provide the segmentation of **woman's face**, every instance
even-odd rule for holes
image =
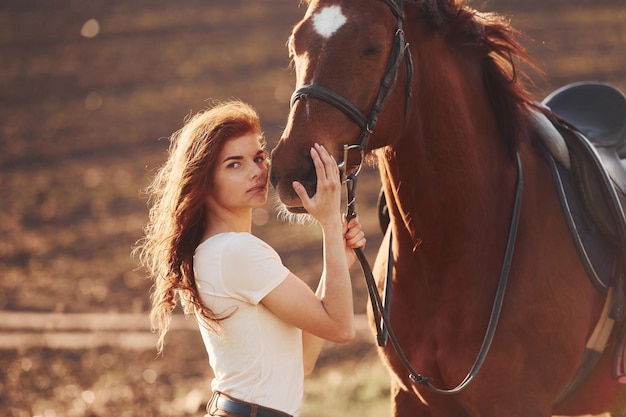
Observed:
[[[208,198],[209,207],[226,209],[230,211],[245,210],[262,206],[266,203],[268,194],[268,174],[269,170],[268,155],[261,145],[258,134],[250,133],[242,136],[229,139],[224,144],[218,157],[213,176],[213,189],[211,194]]]

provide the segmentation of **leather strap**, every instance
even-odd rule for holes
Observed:
[[[373,314],[377,329],[379,343],[386,342],[387,336],[401,362],[409,372],[408,378],[415,383],[425,386],[432,392],[440,394],[451,395],[461,392],[471,383],[478,373],[490,349],[499,320],[507,285],[515,247],[519,222],[524,184],[521,159],[518,151],[516,155],[517,175],[517,180],[511,219],[503,263],[488,325],[480,350],[472,367],[462,382],[452,389],[444,389],[438,388],[432,384],[433,377],[426,377],[415,371],[399,343],[390,323],[389,309],[385,307],[381,299],[374,276],[362,248],[355,248],[354,251],[360,263],[367,285],[372,305]],[[347,218],[356,217],[354,195],[356,186],[348,184],[348,201]],[[357,177],[353,175],[348,177],[348,181],[352,181]]]
[[[209,404],[208,410],[210,415],[212,410],[216,409],[244,417],[292,417],[291,415],[274,409],[234,399],[220,392],[215,392]]]

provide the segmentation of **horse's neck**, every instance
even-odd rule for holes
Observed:
[[[397,217],[395,221],[409,232],[414,244],[427,239],[439,241],[446,246],[445,236],[462,239],[481,233],[500,219],[508,216],[510,191],[515,172],[508,156],[504,140],[500,138],[494,114],[483,86],[478,61],[474,62],[461,51],[455,51],[445,48],[445,42],[441,39],[439,45],[433,45],[433,51],[422,51],[429,59],[419,71],[419,92],[412,107],[413,111],[405,136],[396,144],[388,148],[380,159],[383,181],[387,194],[393,197]]]

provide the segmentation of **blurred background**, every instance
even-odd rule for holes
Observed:
[[[13,417],[108,416],[201,416],[210,394],[208,361],[194,323],[178,316],[162,357],[157,357],[147,319],[149,283],[129,253],[147,219],[146,201],[141,192],[165,157],[170,135],[182,126],[185,118],[221,99],[238,98],[250,103],[259,111],[270,148],[276,143],[288,113],[288,102],[294,83],[285,43],[293,25],[303,16],[305,8],[296,0],[3,0],[0,4],[0,415]],[[609,82],[626,92],[626,3],[622,0],[491,0],[474,7],[508,13],[514,25],[532,38],[523,42],[546,75],[532,90],[538,100],[566,83],[589,80]],[[333,415],[387,416],[388,412],[388,377],[378,361],[367,326],[361,322],[358,339],[348,346],[328,346],[314,375],[307,382],[307,398],[302,417]],[[316,226],[288,226],[276,220],[274,201],[254,213],[255,232],[274,246],[290,268],[313,286],[320,272],[320,235]],[[374,167],[368,168],[359,184],[357,207],[368,236],[367,256],[373,262],[380,237],[375,212],[379,182]],[[364,313],[367,297],[359,270],[354,270],[357,313]]]

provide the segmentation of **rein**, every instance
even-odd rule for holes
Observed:
[[[515,246],[519,221],[524,184],[522,167],[520,157],[516,154],[517,178],[515,194],[504,259],[488,326],[479,352],[472,367],[462,382],[452,389],[442,389],[435,387],[432,383],[433,377],[425,377],[414,370],[398,341],[390,322],[389,312],[380,296],[371,268],[361,248],[353,249],[361,265],[367,286],[377,330],[377,340],[380,347],[385,346],[387,333],[392,345],[402,363],[409,372],[408,376],[413,382],[424,386],[434,393],[449,395],[456,394],[464,390],[472,381],[478,373],[487,355],[494,337],[502,308]],[[347,219],[356,217],[355,202],[356,174],[351,174],[347,179],[348,206]],[[389,253],[386,286],[390,285],[392,254],[390,231]]]
[[[355,145],[344,145],[344,155],[339,167],[346,179],[348,197],[347,218],[350,219],[356,216],[355,203],[356,180],[363,163],[363,157],[371,135],[377,123],[378,117],[391,93],[397,80],[400,63],[405,57],[407,72],[404,119],[405,124],[408,116],[409,102],[412,94],[411,87],[413,71],[412,58],[403,31],[404,15],[402,0],[380,0],[388,5],[391,11],[397,17],[397,25],[390,54],[385,72],[380,84],[379,91],[368,116],[341,95],[328,88],[313,84],[305,85],[295,91],[291,97],[290,108],[299,100],[309,98],[320,99],[340,110],[350,118],[360,127],[361,132]],[[523,188],[523,177],[521,161],[518,153],[516,157],[517,169],[517,182],[511,220],[503,264],[488,326],[480,350],[472,367],[462,382],[454,389],[441,389],[432,385],[432,377],[425,377],[414,370],[399,343],[390,323],[389,310],[389,299],[393,261],[391,230],[390,237],[385,296],[385,301],[381,300],[373,273],[362,248],[353,249],[361,265],[367,286],[377,330],[378,345],[382,347],[386,346],[388,336],[400,360],[408,371],[410,380],[425,387],[434,393],[445,394],[456,394],[465,389],[478,373],[487,355],[494,337],[501,311],[514,251],[520,214]],[[361,156],[358,166],[353,172],[348,173],[347,161],[350,150],[358,150]]]

